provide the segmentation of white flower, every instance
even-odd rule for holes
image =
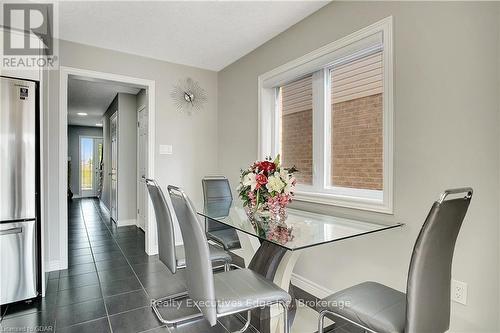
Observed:
[[[256,175],[253,173],[248,173],[243,177],[242,182],[243,186],[249,186],[251,187],[251,191],[254,191],[256,187],[257,183],[256,179]]]
[[[284,193],[288,195],[289,194],[295,191],[295,185],[294,185],[296,181],[295,177],[288,175],[288,179],[287,179],[285,188],[284,189]]]
[[[282,180],[279,173],[275,171],[274,175],[269,177],[268,179],[268,183],[266,184],[266,188],[271,192],[275,191],[280,193],[286,185]]]

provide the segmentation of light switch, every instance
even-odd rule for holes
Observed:
[[[173,149],[172,145],[160,145],[159,147],[159,151],[160,155],[169,155],[173,154]]]

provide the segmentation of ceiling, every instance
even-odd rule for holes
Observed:
[[[162,1],[149,2],[127,1],[68,1],[59,3],[59,34],[61,39],[177,63],[218,71],[240,58],[328,3],[328,1]]]
[[[108,81],[104,81],[96,80],[74,76],[70,76],[68,82],[68,125],[93,126],[94,128],[97,124],[102,122],[102,117],[113,100],[117,93],[127,93],[136,95],[140,90],[140,88],[123,85]],[[87,116],[81,116],[76,113],[80,112],[87,113]]]

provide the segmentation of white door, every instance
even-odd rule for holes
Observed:
[[[110,209],[111,217],[114,221],[118,221],[118,194],[117,187],[118,181],[117,177],[118,169],[117,171],[118,165],[118,115],[116,111],[110,118],[110,126],[111,148],[111,158],[110,187],[111,185],[110,194]]]
[[[144,230],[147,217],[147,201],[148,199],[145,181],[147,173],[147,156],[148,140],[147,142],[148,134],[148,111],[146,106],[138,110],[138,136],[137,140],[138,144],[137,157],[138,157],[137,168],[138,172],[137,177],[137,226]]]
[[[79,157],[79,173],[80,195],[82,197],[93,197],[99,195],[99,188],[100,180],[96,173],[100,167],[100,163],[102,160],[102,138],[81,136],[79,147],[80,152]]]

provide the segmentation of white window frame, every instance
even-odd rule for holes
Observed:
[[[295,200],[384,213],[393,215],[393,39],[392,24],[393,20],[391,16],[309,53],[304,56],[290,62],[259,76],[258,83],[259,130],[258,135],[258,158],[262,159],[268,156],[275,156],[279,151],[279,107],[277,101],[278,87],[309,74],[313,73],[313,103],[313,185],[299,185],[295,194]],[[330,109],[329,70],[340,61],[346,61],[346,58],[359,57],[359,51],[365,52],[372,47],[376,49],[375,41],[379,39],[382,34],[383,48],[382,46],[384,71],[383,76],[383,191],[334,187],[329,185],[330,163],[330,146],[326,141],[330,136],[330,112],[323,112]]]

